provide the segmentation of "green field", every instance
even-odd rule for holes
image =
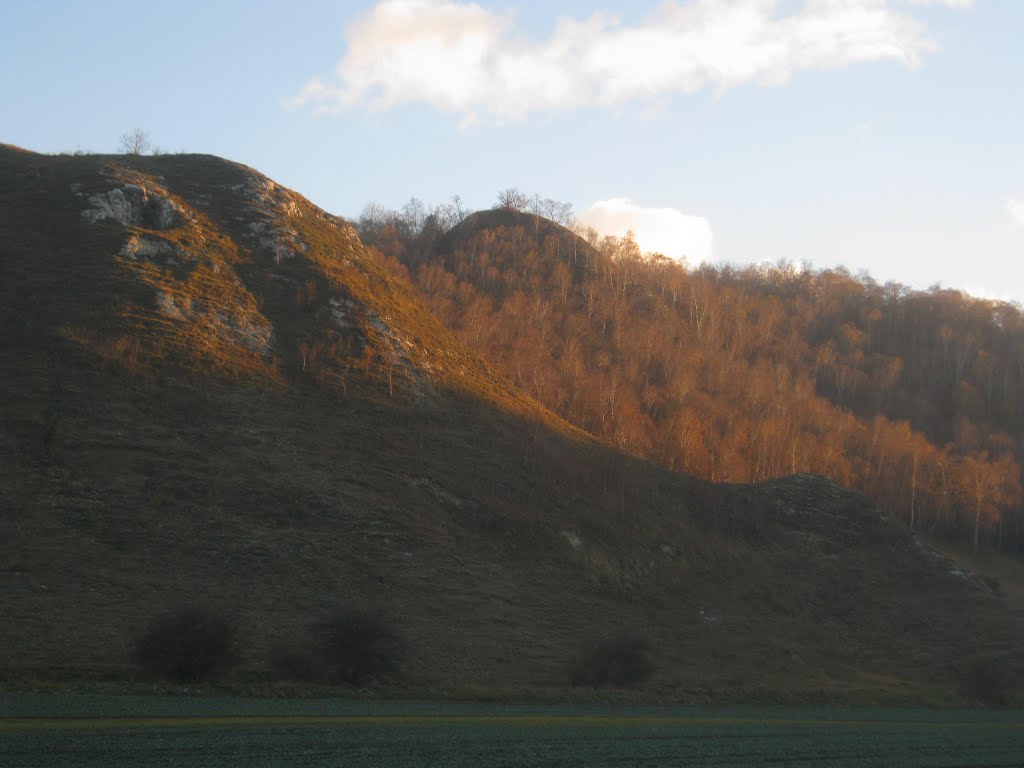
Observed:
[[[606,766],[787,766],[970,766],[1024,766],[1024,714],[1017,712],[762,708],[619,709],[592,707],[458,704],[402,702],[292,701],[166,697],[69,696],[0,693],[0,764],[7,768],[35,766],[244,766],[248,768],[267,766],[531,766],[595,768]]]

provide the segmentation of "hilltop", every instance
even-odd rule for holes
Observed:
[[[750,485],[710,483],[657,466],[595,438],[542,405],[505,373],[468,350],[361,241],[352,226],[245,166],[203,155],[53,157],[0,146],[2,446],[0,453],[0,586],[0,677],[13,683],[138,680],[125,648],[161,608],[200,599],[236,620],[241,632],[240,662],[228,680],[252,687],[276,678],[269,651],[339,604],[366,606],[388,619],[408,646],[394,689],[418,696],[554,697],[600,695],[568,687],[572,661],[595,639],[639,638],[649,651],[654,674],[634,690],[613,694],[641,701],[875,701],[943,703],[993,697],[978,688],[979,672],[1000,664],[999,701],[1020,701],[1014,681],[1020,620],[991,588],[926,547],[864,496],[807,473]],[[552,243],[567,235],[551,225]]]

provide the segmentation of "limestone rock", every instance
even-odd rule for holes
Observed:
[[[94,223],[111,218],[124,226],[133,226],[159,230],[166,230],[176,225],[180,215],[179,207],[166,197],[148,192],[144,187],[134,184],[126,184],[121,187],[88,196],[89,207],[80,214],[87,221]]]

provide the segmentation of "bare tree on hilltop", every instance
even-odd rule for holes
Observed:
[[[145,154],[151,150],[152,146],[148,132],[137,128],[129,132],[123,133],[119,140],[119,148],[122,153],[132,155],[141,155]]]
[[[529,199],[515,187],[511,187],[498,192],[498,205],[495,207],[521,212],[525,211],[529,205]]]
[[[516,187],[511,187],[498,192],[498,198],[496,208],[511,210],[519,212],[529,212],[569,227],[574,221],[572,204],[547,198],[542,198],[537,194],[530,196],[523,194]]]

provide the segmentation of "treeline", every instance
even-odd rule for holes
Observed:
[[[1024,315],[1019,306],[979,299],[938,287],[922,292],[837,269],[816,271],[783,263],[772,266],[690,268],[657,255],[643,254],[631,238],[599,238],[592,231],[579,234],[522,210],[531,199],[506,192],[497,211],[441,217],[436,209],[412,220],[405,212],[381,212],[359,219],[360,234],[393,271],[418,286],[431,308],[470,348],[504,370],[518,385],[566,419],[625,450],[676,470],[717,481],[752,482],[797,472],[819,473],[863,492],[915,529],[962,539],[972,545],[1024,552],[1021,470],[1024,429]]]

